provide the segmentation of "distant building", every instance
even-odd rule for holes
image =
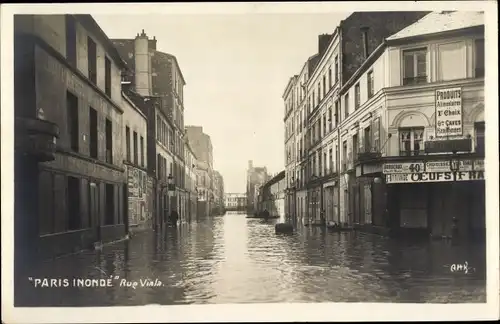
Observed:
[[[185,159],[184,157],[186,171],[185,172],[186,176],[185,183],[185,189],[187,193],[187,200],[188,202],[186,210],[186,215],[187,221],[192,221],[190,220],[196,219],[197,211],[197,202],[198,198],[197,185],[197,175],[196,171],[197,165],[197,160],[196,156],[194,152],[191,148],[189,144],[188,138],[186,136],[185,141]]]
[[[218,171],[214,171],[214,203],[213,214],[218,215],[223,214],[224,212],[224,201],[225,203],[224,194],[224,180],[222,176]]]
[[[266,167],[254,167],[252,159],[248,162],[247,179],[247,190],[246,194],[247,198],[247,211],[250,215],[257,211],[257,199],[258,191],[259,187],[269,180],[270,178]]]
[[[282,223],[286,220],[285,209],[285,194],[286,184],[285,175],[286,171],[284,170],[273,177],[259,187],[258,198],[257,197],[258,204],[257,209],[257,213],[261,213],[265,211],[269,212],[269,216],[279,218]]]
[[[186,126],[186,133],[188,138],[189,144],[197,158],[197,166],[196,171],[198,178],[197,184],[198,196],[198,217],[205,217],[211,214],[214,204],[213,157],[213,149],[211,140],[209,135],[205,134],[201,126]]]
[[[246,211],[247,203],[247,198],[245,193],[225,193],[225,209],[229,211]]]

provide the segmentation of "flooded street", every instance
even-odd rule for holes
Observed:
[[[117,305],[233,303],[312,302],[485,302],[485,247],[473,245],[458,247],[442,241],[413,243],[397,241],[379,236],[354,232],[331,233],[321,228],[302,227],[293,235],[276,235],[274,231],[275,220],[266,222],[256,219],[247,219],[245,214],[228,214],[195,223],[183,225],[176,229],[170,228],[162,235],[147,233],[139,234],[130,240],[106,246],[100,252],[90,251],[50,261],[37,269],[33,269],[32,280],[26,278],[24,291],[27,296],[24,305],[37,306],[104,306]],[[112,278],[112,287],[84,287],[34,288],[34,279],[43,277],[50,279],[99,279]],[[468,270],[452,271],[452,264],[463,264],[468,263]],[[141,287],[146,278],[156,281],[156,286]]]

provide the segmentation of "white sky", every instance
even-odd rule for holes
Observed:
[[[282,95],[289,78],[299,72],[306,59],[317,52],[317,35],[332,32],[341,20],[350,13],[302,14],[286,13],[260,14],[167,14],[127,16],[93,15],[109,38],[133,38],[143,29],[150,38],[156,36],[158,50],[173,54],[177,57],[187,84],[185,88],[185,125],[203,125],[204,132],[211,136],[214,152],[214,166],[224,177],[226,192],[244,192],[246,185],[246,172],[248,160],[254,160],[254,166],[267,166],[270,173],[276,173],[284,169],[284,130],[283,117],[284,107]]]

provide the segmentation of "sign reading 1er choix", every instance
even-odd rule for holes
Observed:
[[[450,88],[448,89],[440,89],[435,91],[435,117],[436,137],[462,136],[463,132],[462,121],[462,88]]]
[[[383,165],[383,173],[386,175],[386,184],[397,183],[437,182],[458,181],[463,181],[484,180],[484,160],[458,160],[459,163],[457,171],[451,171],[450,160],[443,160],[441,161],[415,162],[399,163],[387,163]]]

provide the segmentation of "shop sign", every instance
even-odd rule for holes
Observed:
[[[463,132],[462,123],[462,88],[450,88],[448,89],[440,89],[435,91],[435,113],[436,137],[461,136]]]
[[[484,171],[460,171],[454,172],[449,171],[445,172],[426,172],[418,173],[396,174],[386,174],[386,184],[405,183],[417,183],[440,182],[465,181],[471,181],[484,180]]]
[[[446,172],[451,171],[451,163],[458,163],[458,171],[484,171],[484,160],[461,160],[456,158],[454,159],[450,159],[444,160],[423,162],[401,163],[387,163],[383,165],[383,174],[405,174],[414,173],[437,172]]]
[[[423,172],[425,166],[423,162],[405,162],[403,163],[387,163],[383,165],[383,173],[385,174],[406,173]]]

